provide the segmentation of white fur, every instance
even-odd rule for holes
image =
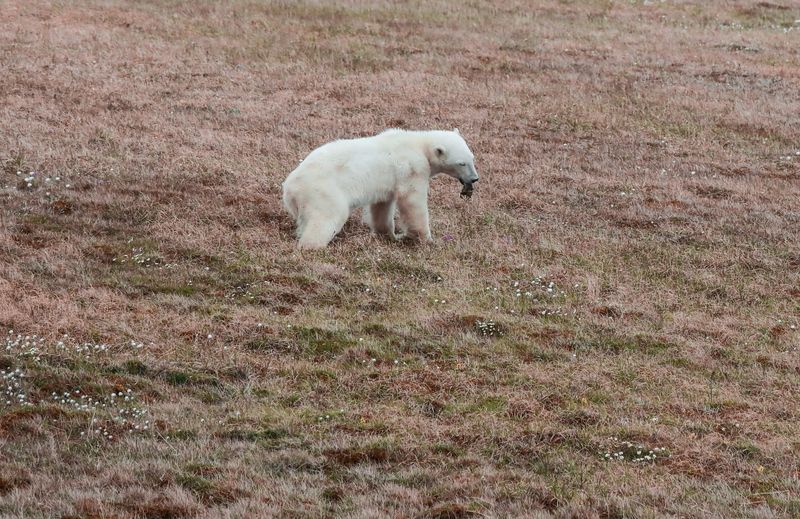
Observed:
[[[427,241],[431,240],[427,200],[430,178],[442,172],[466,182],[478,181],[473,154],[457,131],[409,131],[392,129],[371,137],[334,141],[313,150],[283,182],[283,201],[286,209],[296,221],[300,248],[317,249],[325,247],[341,229],[354,209],[364,207],[363,218],[374,232],[395,239],[395,211],[399,213],[401,227],[407,235]]]

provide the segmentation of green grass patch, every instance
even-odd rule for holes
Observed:
[[[437,272],[426,268],[401,262],[394,260],[386,260],[378,264],[379,271],[387,275],[402,279],[405,281],[413,280],[418,282],[431,283],[442,282],[443,276]]]
[[[290,436],[289,430],[278,428],[250,429],[244,428],[229,428],[216,434],[217,437],[228,440],[255,442],[265,442],[270,443]]]
[[[635,352],[653,355],[662,353],[674,349],[675,345],[668,341],[647,335],[621,336],[601,330],[589,336],[580,336],[568,341],[569,348],[573,351],[581,353],[594,353],[599,352],[603,353],[620,354],[630,352]]]
[[[506,398],[501,396],[489,396],[470,403],[464,403],[448,406],[451,413],[456,414],[461,414],[465,415],[479,413],[499,414],[504,412],[508,404]]]
[[[203,495],[209,493],[214,488],[214,484],[204,477],[194,474],[183,473],[176,476],[175,480],[177,484],[196,494]]]
[[[355,345],[355,341],[343,332],[323,329],[315,327],[298,327],[294,329],[294,336],[298,343],[302,346],[303,350],[307,355],[316,356],[326,356],[340,353],[346,349]]]
[[[203,386],[220,387],[222,384],[220,380],[213,376],[195,372],[194,372],[175,369],[166,371],[162,375],[163,380],[172,386]]]

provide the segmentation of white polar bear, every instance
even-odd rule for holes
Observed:
[[[471,195],[472,184],[480,180],[474,165],[474,156],[458,131],[410,131],[391,129],[371,137],[334,141],[312,151],[286,179],[282,185],[284,206],[296,221],[300,249],[319,249],[325,247],[343,227],[353,209],[364,207],[364,220],[375,233],[397,239],[408,236],[431,242],[427,200],[430,178],[443,173],[458,179],[465,187],[461,194]],[[399,226],[405,233],[395,236],[395,209],[399,212]]]

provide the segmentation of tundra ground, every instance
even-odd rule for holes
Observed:
[[[78,0],[52,1],[0,1],[0,415],[0,516],[32,518],[305,517],[797,517],[800,513],[800,7],[797,2],[575,1],[254,2]],[[435,178],[430,200],[434,246],[395,244],[374,238],[354,219],[327,251],[297,254],[291,223],[280,205],[280,182],[311,149],[331,139],[372,134],[389,127],[460,130],[475,153],[481,180],[471,201],[461,201],[453,179]]]

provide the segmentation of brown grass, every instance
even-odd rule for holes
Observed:
[[[13,329],[12,347],[0,349],[3,399],[0,403],[0,514],[4,517],[550,517],[796,517],[800,512],[800,240],[800,31],[798,2],[501,1],[497,2],[223,2],[84,0],[65,2],[11,1],[0,3],[0,329]],[[461,201],[455,183],[436,178],[430,199],[435,246],[421,247],[383,243],[354,221],[327,251],[303,255],[295,252],[291,223],[280,207],[279,183],[309,150],[334,138],[372,134],[390,127],[460,129],[475,152],[482,179],[471,202]],[[625,442],[666,453],[652,462],[604,461]],[[34,346],[15,334],[41,336]],[[23,392],[26,404],[5,402]]]

